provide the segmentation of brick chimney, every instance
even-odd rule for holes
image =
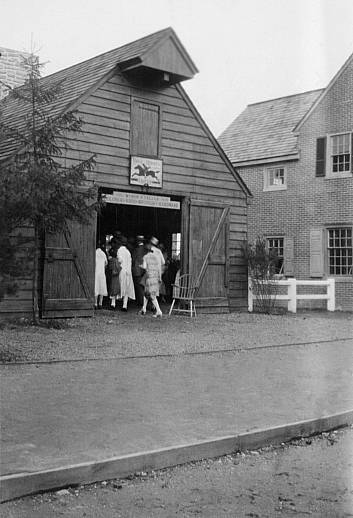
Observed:
[[[0,99],[7,95],[7,89],[1,82],[2,81],[6,84],[12,87],[16,87],[19,86],[25,82],[27,74],[27,72],[24,66],[22,57],[27,57],[29,54],[25,52],[21,52],[16,50],[8,49],[0,46],[0,95]]]

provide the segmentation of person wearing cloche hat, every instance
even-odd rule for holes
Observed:
[[[152,244],[152,237],[149,242],[145,244],[146,253],[143,258],[143,261],[141,266],[145,272],[144,279],[144,289],[143,308],[138,312],[142,315],[146,314],[148,299],[150,298],[153,305],[156,310],[154,317],[161,317],[162,313],[157,298],[159,295],[160,286],[162,278],[162,273],[161,262],[158,254],[151,248],[156,246]]]
[[[161,251],[158,247],[159,241],[156,237],[152,236],[150,239],[151,246],[151,250],[156,256],[160,264],[160,268],[162,273],[163,273],[164,266],[165,264],[165,260],[163,255]]]

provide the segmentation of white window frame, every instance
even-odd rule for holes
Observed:
[[[272,236],[266,236],[267,246],[269,250],[273,249],[277,249],[273,247],[270,247],[270,240],[281,240],[282,242],[282,246],[276,248],[282,248],[283,252],[283,254],[281,255],[277,254],[280,259],[282,259],[282,262],[280,270],[275,274],[278,275],[283,275],[284,268],[285,252],[285,237],[283,236],[274,236],[270,235]]]
[[[264,172],[264,185],[263,190],[266,191],[271,191],[286,190],[287,188],[287,172],[286,167],[282,166],[276,166],[274,167],[266,168]],[[277,170],[283,170],[283,183],[279,184],[271,184],[270,181],[270,177],[272,172]]]
[[[180,258],[181,250],[181,233],[173,233],[172,236],[172,256]]]
[[[351,131],[347,131],[329,134],[327,136],[326,162],[326,178],[340,178],[351,177],[352,175],[352,129]],[[349,169],[346,171],[340,171],[334,172],[333,170],[332,155],[333,157],[332,150],[332,138],[341,135],[349,135],[349,153],[350,157],[349,162]]]
[[[349,225],[334,225],[336,226],[331,226],[326,229],[327,243],[327,271],[328,275],[340,278],[349,277],[353,277],[353,227]],[[344,273],[336,273],[335,271],[331,272],[331,267],[336,268],[342,267],[343,266],[336,263],[331,264],[331,260],[332,256],[330,251],[335,249],[340,250],[349,248],[347,247],[341,247],[340,244],[336,247],[337,246],[330,246],[330,231],[339,230],[346,230],[346,229],[351,231],[352,250],[352,254],[351,265],[347,260],[347,265],[348,271]],[[342,256],[342,254],[333,254],[337,257]],[[347,258],[349,254],[343,254]]]

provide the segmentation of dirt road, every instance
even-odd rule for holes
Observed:
[[[93,485],[28,497],[1,505],[2,516],[10,518],[49,518],[54,517],[77,518],[166,518],[173,517],[236,518],[249,517],[256,518],[293,517],[334,518],[353,517],[353,427],[313,438],[294,441],[288,445],[251,452],[234,454],[217,459],[193,463],[149,474],[143,473],[129,480],[115,480]]]

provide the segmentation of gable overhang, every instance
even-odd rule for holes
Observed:
[[[188,75],[183,75],[173,72],[168,71],[154,67],[147,66],[140,62],[140,63],[134,65],[126,67],[119,65],[119,69],[125,76],[129,81],[133,82],[149,84],[153,84],[156,86],[173,85],[192,78]]]
[[[169,27],[165,32],[162,38],[140,54],[123,61],[119,61],[118,65],[121,71],[125,72],[130,77],[135,78],[156,78],[169,84],[175,84],[193,77],[198,71],[194,63],[173,30]]]
[[[262,157],[250,160],[238,161],[233,161],[231,158],[231,161],[234,167],[242,167],[267,164],[284,162],[293,161],[299,160],[300,157],[298,151],[296,153],[270,157]]]

